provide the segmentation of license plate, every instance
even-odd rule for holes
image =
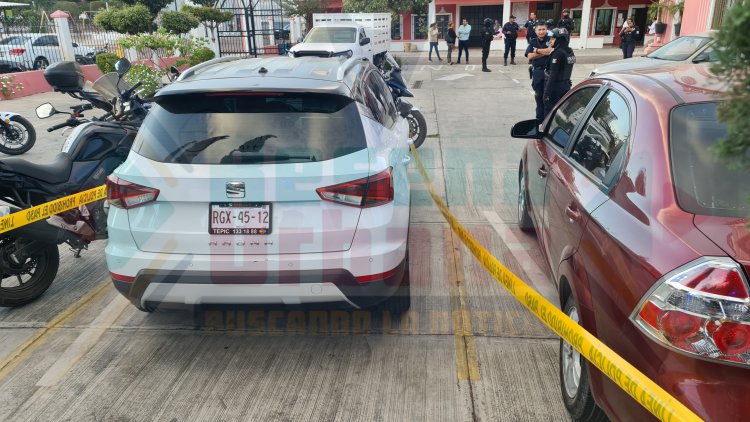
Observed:
[[[209,211],[209,234],[220,235],[267,235],[271,233],[271,204],[265,203],[211,203]]]

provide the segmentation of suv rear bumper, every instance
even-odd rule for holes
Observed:
[[[204,304],[294,304],[344,302],[355,308],[366,308],[377,304],[393,295],[401,284],[408,261],[404,258],[396,267],[377,280],[360,282],[346,269],[266,272],[236,272],[164,271],[142,270],[131,282],[112,277],[113,283],[117,290],[135,305],[142,308],[148,303],[173,303],[193,305]]]

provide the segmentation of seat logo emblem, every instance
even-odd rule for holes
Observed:
[[[226,187],[226,194],[228,198],[245,198],[245,182],[227,182]]]

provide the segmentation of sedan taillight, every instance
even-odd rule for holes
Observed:
[[[9,50],[9,54],[14,55],[22,55],[24,54],[26,50],[22,48],[17,48],[19,49],[11,49]]]
[[[139,206],[155,201],[159,194],[159,190],[139,185],[120,179],[112,175],[107,178],[106,183],[107,199],[110,204],[118,208],[130,209]]]
[[[644,299],[631,318],[641,330],[663,345],[700,358],[750,366],[750,297],[747,280],[740,266],[729,258],[718,257],[714,258],[702,258],[663,277]]]
[[[320,188],[316,190],[320,197],[324,200],[362,208],[367,208],[382,205],[393,201],[394,197],[392,178],[392,168],[388,168],[387,170],[372,176],[336,185]]]

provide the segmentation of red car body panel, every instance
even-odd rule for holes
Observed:
[[[630,317],[646,294],[664,274],[703,256],[730,256],[743,265],[747,276],[750,268],[750,236],[746,227],[748,220],[696,215],[683,211],[678,204],[672,179],[668,140],[670,111],[681,103],[717,101],[717,92],[711,89],[707,78],[696,77],[706,71],[695,65],[681,65],[631,74],[601,75],[578,86],[595,84],[611,87],[626,99],[631,112],[630,149],[620,176],[610,190],[596,184],[561,155],[562,151],[541,140],[529,142],[522,164],[527,175],[530,203],[538,237],[562,295],[569,289],[577,301],[582,325],[629,362],[704,419],[722,421],[746,419],[750,412],[750,369],[698,359],[666,348],[637,329]],[[588,364],[593,394],[597,402],[613,420],[652,420],[653,416],[592,365]],[[534,179],[539,165],[547,166],[549,175],[545,182]],[[543,199],[540,203],[540,184],[546,184]]]

